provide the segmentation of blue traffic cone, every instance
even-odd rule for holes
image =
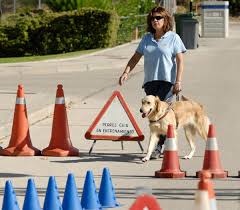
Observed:
[[[4,195],[3,203],[2,208],[2,210],[20,210],[17,200],[15,192],[12,186],[12,185],[11,181],[6,181]]]
[[[27,188],[25,196],[24,204],[23,205],[23,210],[28,210],[32,209],[37,210],[41,210],[40,204],[39,201],[37,192],[34,181],[33,179],[29,179],[28,182]]]
[[[87,172],[84,184],[82,196],[81,201],[82,208],[85,210],[100,210],[102,209],[98,198],[98,194],[96,190],[96,187],[92,171],[87,171]]]
[[[43,210],[62,210],[62,208],[60,200],[56,183],[55,178],[54,176],[50,176],[49,179],[46,194],[44,202]]]
[[[100,187],[99,192],[99,198],[100,204],[101,204],[103,208],[111,208],[118,207],[119,205],[116,200],[115,191],[112,183],[112,179],[108,168],[104,168],[103,171]]]
[[[64,194],[63,202],[62,204],[63,210],[82,210],[81,203],[79,198],[77,189],[75,181],[74,176],[73,174],[68,174],[68,177]]]

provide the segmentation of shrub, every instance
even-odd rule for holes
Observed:
[[[240,16],[240,0],[229,0],[229,4],[230,14],[234,16]]]
[[[139,36],[140,38],[146,31],[146,24],[147,20],[146,19],[146,15],[155,5],[154,1],[150,0],[133,0],[129,2],[130,1],[124,0],[120,0],[116,1],[115,6],[117,12],[119,16],[124,16],[121,19],[119,28],[118,32],[117,43],[120,44],[131,41],[133,38],[133,32],[136,28],[137,27],[138,28]],[[127,4],[128,6],[125,5]]]
[[[85,7],[97,8],[107,10],[112,8],[112,0],[46,0],[46,2],[49,6],[51,8],[55,11],[61,11],[76,10]]]
[[[116,42],[117,31],[119,23],[118,16],[113,12],[109,12],[101,10],[87,9],[83,9],[78,11],[63,12],[59,13],[46,12],[42,12],[23,14],[9,18],[5,25],[0,26],[0,42],[1,50],[0,55],[1,57],[12,56],[22,56],[27,54],[34,55],[38,55],[69,52],[79,50],[101,48],[113,46]]]

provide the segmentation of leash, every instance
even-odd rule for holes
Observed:
[[[171,95],[166,98],[165,100],[165,102],[170,103],[171,103],[172,99],[174,96],[175,95],[176,97],[176,101],[180,101],[180,94],[178,94],[182,91],[179,92],[175,94],[171,92]]]

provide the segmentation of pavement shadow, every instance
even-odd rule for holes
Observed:
[[[178,188],[179,189],[173,188],[152,188],[152,193],[157,199],[162,200],[193,200],[195,199],[195,195],[196,189]],[[219,189],[215,190],[217,200],[226,201],[239,201],[240,195],[240,193],[238,189],[226,189],[222,188],[224,189]],[[116,197],[119,198],[130,199],[128,198],[136,197],[136,190],[132,188],[115,188],[116,192]]]
[[[26,188],[22,187],[24,188],[14,187],[14,183],[13,186],[13,187],[17,197],[20,196],[25,196],[27,185],[27,181],[26,184]],[[37,192],[39,197],[45,197],[47,186],[47,182],[46,184],[46,188],[37,188]],[[58,188],[58,193],[59,191],[60,196],[63,196],[65,189],[63,188]],[[4,195],[4,188],[2,189],[0,189],[0,196],[3,195]]]
[[[239,183],[239,176],[229,176],[226,178],[220,179],[222,178],[218,179],[212,179],[212,180],[220,182],[233,181],[238,181]],[[200,179],[195,175],[189,175],[187,174],[185,178],[185,179],[189,180],[193,180]]]
[[[24,174],[10,173],[0,173],[0,178],[14,178],[23,177],[27,177],[32,176],[28,174]]]
[[[60,163],[74,163],[93,162],[102,161],[109,162],[125,162],[137,164],[143,164],[142,160],[140,159],[144,156],[143,155],[142,153],[133,153],[129,154],[125,153],[93,153],[90,155],[87,153],[81,153],[79,158],[74,160],[63,160],[51,161],[49,162]]]
[[[195,198],[195,195],[196,189],[181,188],[178,189],[174,188],[153,188],[152,190],[152,194],[159,200],[192,200],[192,202]],[[226,201],[239,201],[240,195],[240,193],[238,189],[228,189],[223,188],[215,190],[217,200]],[[115,188],[115,194],[118,200],[119,199],[134,199],[137,197],[135,188]],[[21,188],[15,187],[13,186],[17,196],[25,196],[26,188]],[[46,188],[42,187],[41,188],[37,188],[38,196],[40,197],[44,197],[46,192],[47,185],[46,184]],[[65,188],[58,187],[59,197],[63,197],[65,189]],[[78,191],[80,195],[82,195],[83,189],[82,187],[78,187]],[[0,195],[4,195],[4,189],[0,189]],[[97,191],[99,190],[97,187]]]
[[[195,195],[196,189],[183,189],[179,188],[181,189],[155,189],[153,193],[158,199],[165,199],[184,200],[193,200],[195,199]],[[238,189],[215,189],[215,192],[217,200],[228,201],[235,201],[239,200],[240,196],[240,193]]]
[[[12,91],[0,91],[0,94],[7,95],[16,95],[16,91],[10,92]],[[25,95],[34,95],[38,93],[32,92],[25,92]]]

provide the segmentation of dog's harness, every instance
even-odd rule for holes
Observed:
[[[155,120],[149,120],[150,123],[154,123],[159,121],[163,119],[165,116],[166,118],[166,116],[170,110],[171,108],[172,110],[172,102],[169,102],[171,103],[167,103],[169,104],[166,110],[165,111],[165,112],[159,119]]]

